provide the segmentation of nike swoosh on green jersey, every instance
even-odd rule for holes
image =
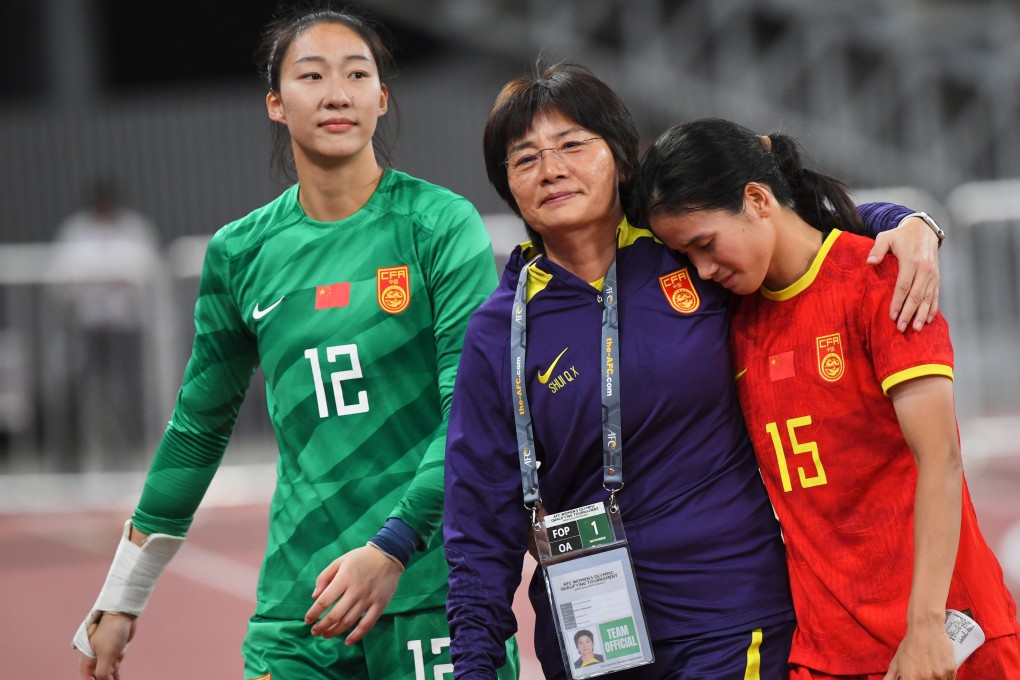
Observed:
[[[544,385],[549,381],[551,374],[559,360],[569,348],[565,348],[554,360],[547,370],[545,372],[539,371],[538,374],[539,383]]]
[[[262,318],[274,309],[278,305],[282,302],[285,296],[281,296],[277,301],[268,307],[262,310],[259,309],[258,302],[254,307],[252,315],[255,320],[258,320]]]

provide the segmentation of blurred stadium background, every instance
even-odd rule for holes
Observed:
[[[194,332],[190,317],[205,243],[219,226],[274,198],[283,187],[270,176],[264,94],[251,60],[258,32],[278,3],[270,0],[139,2],[124,0],[42,0],[0,5],[0,465],[0,580],[11,634],[0,637],[9,677],[67,677],[76,662],[67,640],[94,597],[172,404]],[[542,62],[573,60],[587,64],[627,100],[647,141],[679,120],[708,115],[732,118],[765,133],[779,129],[800,137],[818,166],[851,182],[860,200],[892,199],[929,212],[948,230],[941,306],[951,325],[957,354],[957,402],[968,474],[984,531],[1002,560],[1013,592],[1020,593],[1020,4],[1013,0],[495,0],[369,0],[355,3],[380,17],[393,35],[400,75],[391,85],[399,106],[394,165],[465,195],[480,208],[492,233],[498,267],[524,232],[486,182],[479,144],[485,113],[502,83]],[[265,505],[272,488],[275,448],[257,375],[224,462],[181,558],[156,597],[146,627],[167,626],[166,639],[145,632],[134,647],[127,677],[239,677],[238,653],[264,537]],[[139,268],[110,264],[100,272],[77,273],[56,267],[53,241],[61,221],[81,207],[86,186],[97,176],[115,180],[125,204],[149,216],[158,228],[159,256]],[[75,349],[87,341],[62,304],[63,291],[111,281],[139,291],[141,322],[116,360],[118,374],[134,381],[130,400],[118,406],[103,396],[119,386],[84,378]],[[142,424],[137,433],[100,425],[127,419]],[[166,649],[187,649],[168,667]],[[195,668],[188,659],[224,659]]]

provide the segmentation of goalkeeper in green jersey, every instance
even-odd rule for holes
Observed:
[[[447,569],[442,550],[443,462],[450,400],[467,318],[495,287],[496,274],[488,236],[474,206],[450,191],[380,165],[372,139],[390,98],[385,82],[393,61],[375,28],[350,12],[326,9],[283,16],[269,25],[263,37],[261,71],[268,84],[267,108],[285,167],[296,182],[275,200],[219,230],[208,245],[195,312],[196,337],[176,406],[97,602],[73,639],[81,655],[80,676],[102,680],[118,676],[126,645],[163,569],[180,547],[202,497],[219,464],[254,369],[260,364],[266,378],[268,408],[279,446],[278,481],[271,505],[268,544],[260,575],[256,606],[243,647],[245,678],[281,680],[435,678],[451,671],[446,613]],[[511,638],[501,678],[517,677],[517,651]]]

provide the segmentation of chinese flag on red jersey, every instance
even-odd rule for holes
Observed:
[[[329,285],[317,286],[315,298],[315,309],[318,310],[331,308],[344,307],[348,306],[350,294],[350,282],[342,282]]]
[[[790,351],[778,354],[769,356],[769,364],[770,378],[772,382],[783,379],[794,377],[795,373],[793,359],[794,351]]]

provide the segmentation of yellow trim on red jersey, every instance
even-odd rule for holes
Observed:
[[[918,378],[936,376],[942,376],[947,377],[951,380],[954,380],[953,368],[943,364],[925,364],[903,370],[893,374],[882,381],[881,386],[884,394],[888,395],[890,389],[907,381]]]
[[[783,301],[794,297],[809,287],[815,280],[820,270],[821,266],[839,235],[843,233],[838,229],[833,229],[825,239],[820,249],[814,258],[808,271],[796,281],[789,286],[779,291],[773,291],[762,285],[759,290],[762,296],[770,300]]]

